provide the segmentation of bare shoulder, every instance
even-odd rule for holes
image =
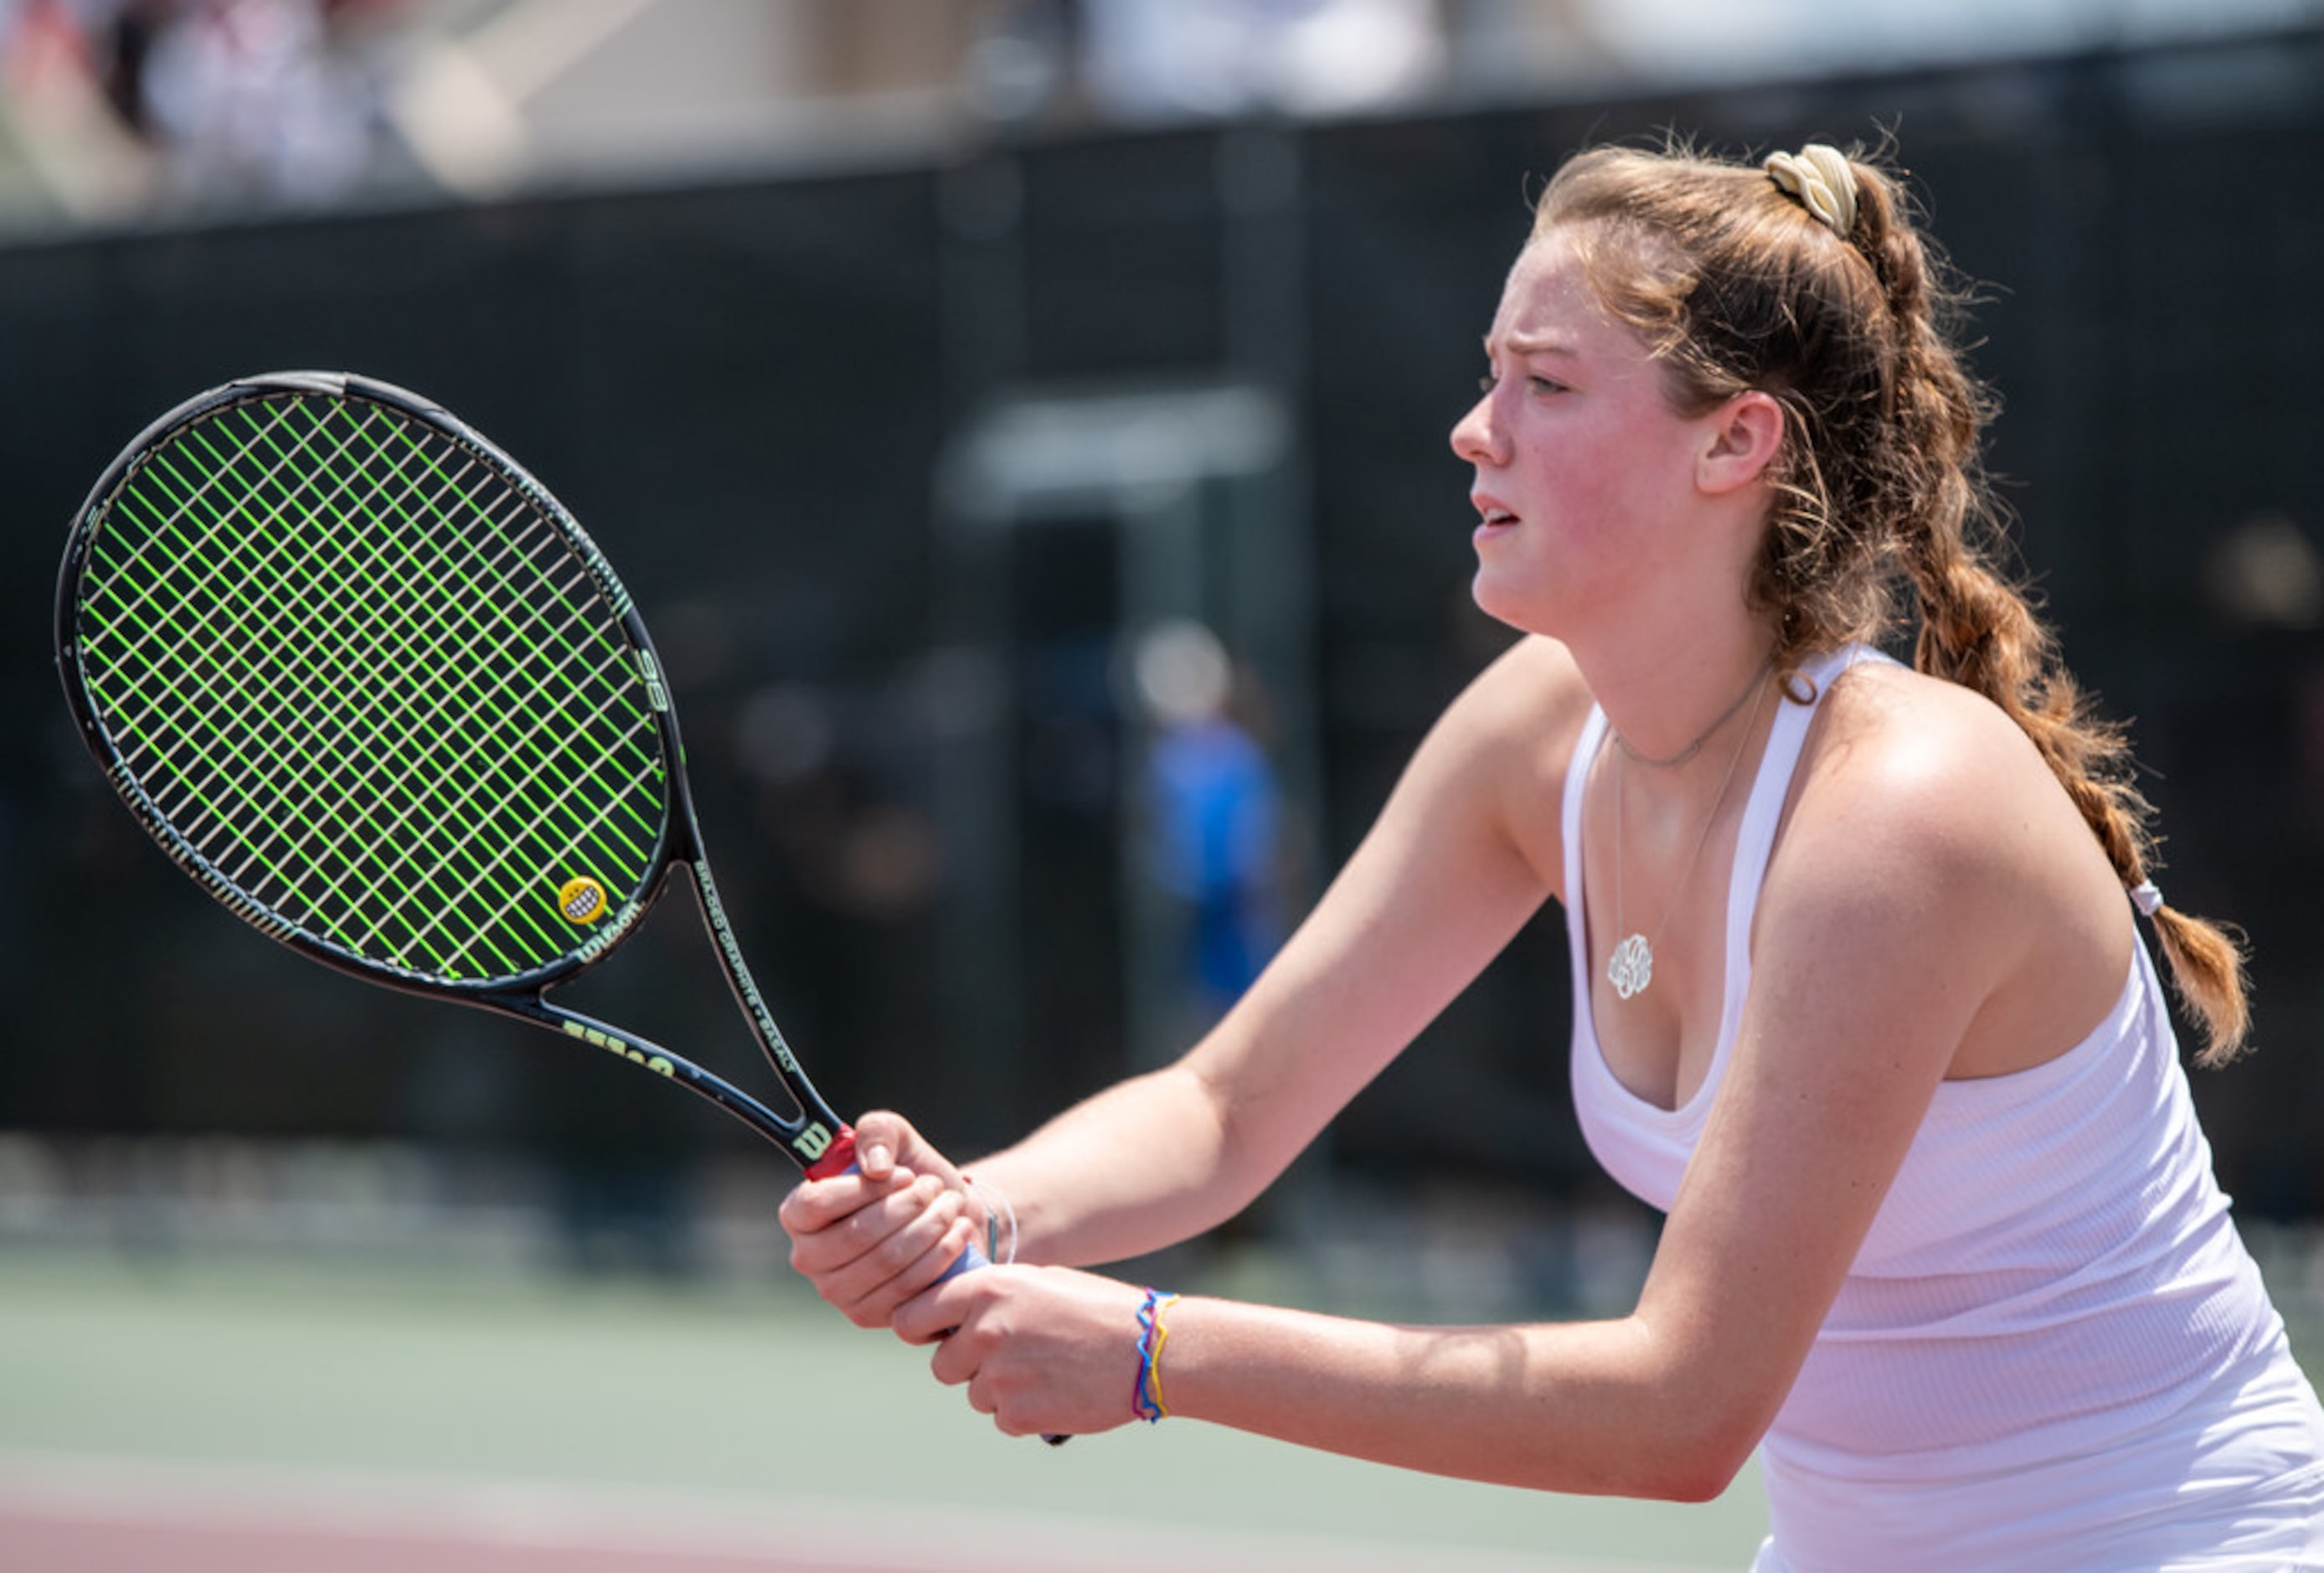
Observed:
[[[1515,643],[1473,679],[1431,729],[1397,793],[1412,811],[1456,813],[1490,840],[1515,853],[1547,890],[1562,890],[1563,871],[1558,813],[1567,766],[1594,700],[1569,650],[1554,639],[1532,634]]]
[[[1562,760],[1570,751],[1593,704],[1592,697],[1569,650],[1558,641],[1537,634],[1519,639],[1480,673],[1448,710],[1443,726],[1479,746],[1512,747],[1529,756],[1546,754]]]
[[[2102,1006],[2118,986],[2128,944],[2127,911],[2117,879],[2093,834],[2029,738],[1997,705],[1964,687],[1886,663],[1864,663],[1834,680],[1809,736],[1766,887],[1772,910],[1832,945],[1838,933],[1870,947],[1900,946],[1992,987],[2059,1003],[2071,1017],[2087,1013],[2086,993]]]
[[[1814,822],[1831,816],[1854,829],[1873,819],[1887,822],[1923,842],[1965,831],[1979,841],[2010,816],[2031,814],[2054,828],[2058,809],[2081,822],[2027,736],[1996,704],[1967,688],[1892,663],[1867,662],[1833,679],[1809,738],[1795,795],[1795,812],[1813,800],[1817,812],[1798,816]]]

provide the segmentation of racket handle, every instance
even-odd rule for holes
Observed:
[[[967,1272],[991,1265],[984,1252],[972,1242],[936,1282],[945,1282]],[[1071,1439],[1066,1434],[1045,1433],[1041,1439],[1052,1448],[1062,1446]]]
[[[972,1242],[942,1274],[936,1282],[945,1282],[966,1272],[989,1266],[991,1263],[980,1247]]]
[[[862,1171],[856,1155],[855,1134],[852,1127],[843,1125],[820,1157],[807,1168],[807,1178],[817,1180],[829,1179]],[[991,1265],[990,1261],[973,1241],[936,1282],[946,1282],[963,1272]]]
[[[857,1171],[855,1133],[852,1126],[842,1124],[837,1133],[812,1160],[796,1159],[798,1146],[807,1141],[803,1134],[791,1149],[796,1160],[802,1162],[807,1179],[823,1180]]]
[[[810,1179],[825,1179],[861,1171],[855,1158],[854,1133],[852,1127],[843,1126],[825,1153],[806,1170]],[[988,1257],[973,1241],[939,1277],[936,1282],[945,1282],[964,1272],[991,1265]],[[1042,1439],[1052,1447],[1060,1447],[1071,1439],[1066,1435],[1045,1433]]]

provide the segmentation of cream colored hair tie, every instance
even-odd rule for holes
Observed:
[[[1762,166],[1780,189],[1795,198],[1815,217],[1843,239],[1849,238],[1855,226],[1858,210],[1858,189],[1855,174],[1846,155],[1828,144],[1807,143],[1797,155],[1780,152],[1768,155]]]

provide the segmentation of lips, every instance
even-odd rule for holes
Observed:
[[[1516,523],[1518,516],[1491,497],[1472,494],[1471,501],[1484,527],[1503,527]]]

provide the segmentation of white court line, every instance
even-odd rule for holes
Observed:
[[[922,1568],[938,1573],[1411,1573],[1416,1568],[1452,1567],[1463,1573],[1734,1573],[1730,1568],[1339,1538],[1312,1534],[1169,1526],[1102,1518],[823,1495],[794,1499],[713,1490],[497,1478],[452,1478],[270,1464],[193,1463],[0,1449],[0,1515],[108,1527],[425,1538],[537,1550],[792,1557],[834,1569]]]

